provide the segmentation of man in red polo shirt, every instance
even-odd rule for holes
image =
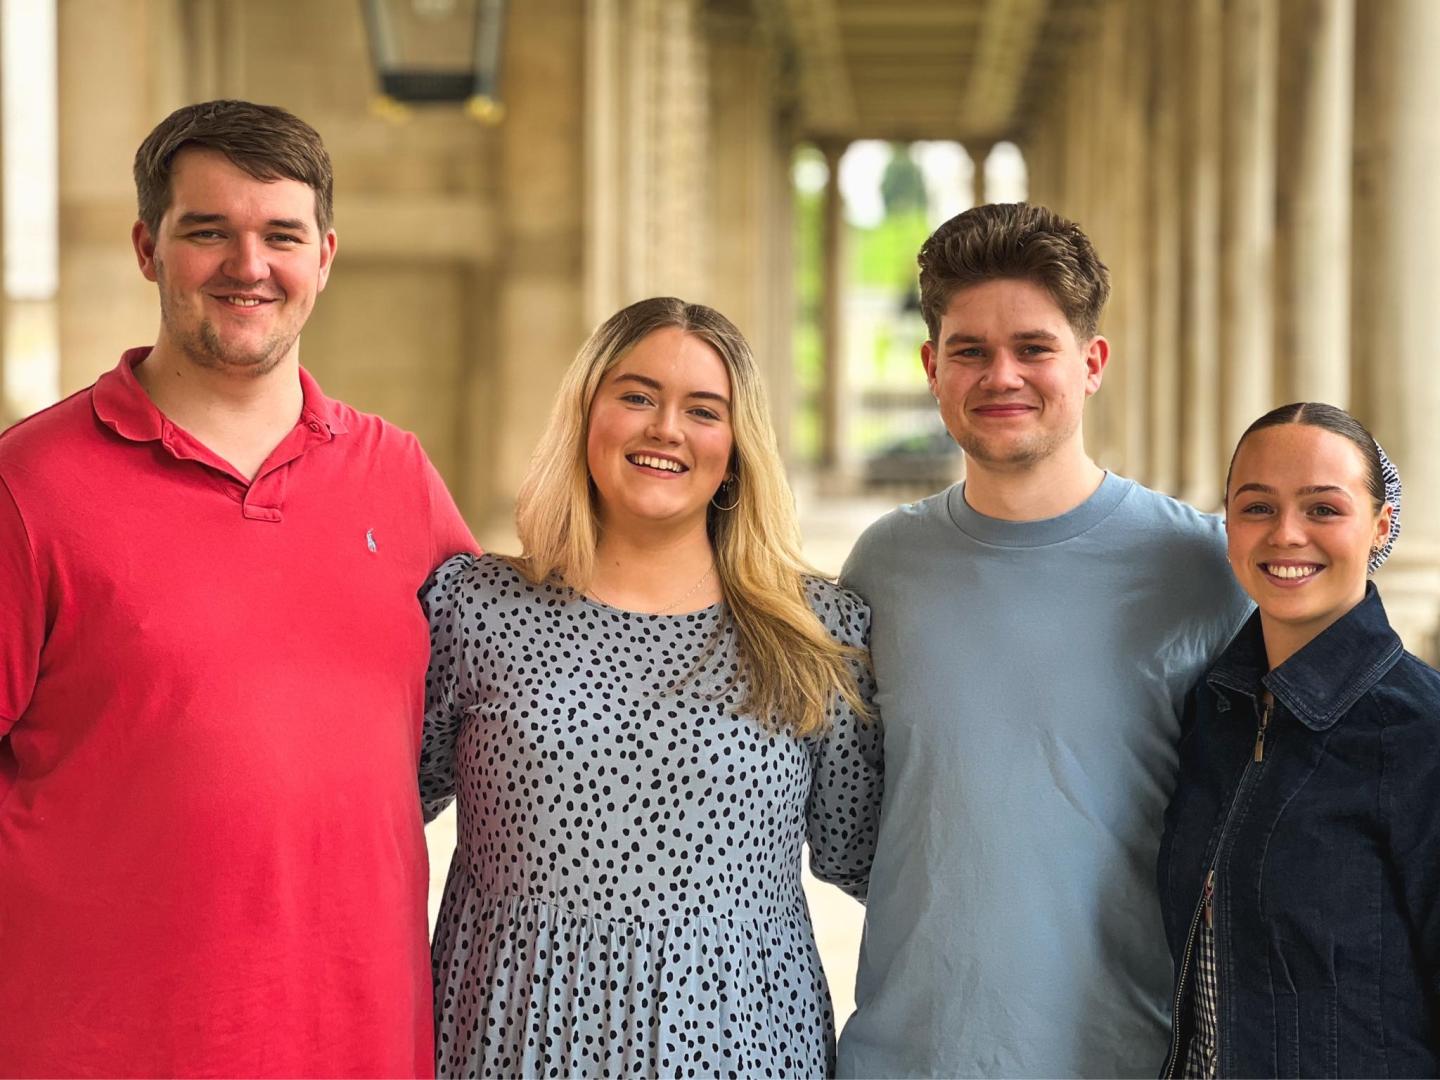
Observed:
[[[162,322],[154,348],[132,349],[91,387],[8,430],[0,445],[0,1075],[402,1076],[433,1072],[431,987],[426,940],[426,859],[416,781],[428,634],[415,594],[435,564],[475,544],[415,437],[328,398],[299,364],[299,335],[333,263],[331,164],[316,132],[285,111],[228,100],[181,108],[151,132],[135,158],[140,217],[131,234],[142,274],[158,286]]]

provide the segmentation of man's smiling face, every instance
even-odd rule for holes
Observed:
[[[1099,387],[1109,348],[1102,337],[1080,342],[1062,311],[1044,287],[1022,279],[998,279],[956,290],[941,319],[936,342],[922,345],[922,361],[948,430],[968,456],[984,466],[999,469],[1025,469],[1047,459],[1062,447],[1079,439],[1084,400]]]
[[[218,151],[194,147],[181,150],[173,161],[169,205],[154,236],[143,223],[136,223],[133,238],[143,274],[159,286],[162,314],[161,339],[201,367],[261,377],[294,353],[301,330],[326,283],[336,244],[333,230],[320,235],[316,221],[315,192],[306,184],[290,179],[260,180],[246,173]]]

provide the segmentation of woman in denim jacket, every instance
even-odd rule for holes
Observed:
[[[1367,575],[1384,560],[1398,531],[1400,481],[1367,431],[1349,415],[1329,405],[1284,405],[1256,421],[1240,440],[1227,478],[1226,519],[1231,567],[1259,609],[1188,698],[1182,733],[1177,791],[1167,812],[1158,869],[1166,930],[1176,969],[1172,1041],[1163,1076],[1437,1076],[1440,1068],[1440,674],[1404,650]]]

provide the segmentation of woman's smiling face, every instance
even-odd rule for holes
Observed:
[[[600,520],[612,526],[623,523],[688,524],[704,529],[708,504],[726,475],[732,454],[731,387],[728,372],[717,351],[700,339],[674,327],[657,330],[642,338],[605,376],[590,407],[587,443],[587,464],[599,496]]]
[[[1244,439],[1233,460],[1226,501],[1226,524],[1229,558],[1238,581],[1259,607],[1268,635],[1279,630],[1298,648],[1342,616],[1364,597],[1370,553],[1388,536],[1390,512],[1387,506],[1377,513],[1367,482],[1367,464],[1358,447],[1343,436],[1315,426],[1292,423],[1260,429]]]

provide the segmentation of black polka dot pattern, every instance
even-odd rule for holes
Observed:
[[[434,942],[438,1071],[441,1076],[819,1076],[834,1072],[834,1020],[801,886],[802,846],[809,842],[813,872],[862,898],[873,850],[881,795],[880,730],[837,702],[827,734],[806,740],[771,732],[736,710],[745,693],[724,605],[680,616],[633,614],[590,601],[561,586],[531,586],[503,558],[459,555],[442,565],[423,595],[433,638],[419,788],[428,820],[456,797],[459,835]],[[810,603],[836,638],[861,647],[867,642],[869,611],[852,593],[818,580],[810,585]]]

